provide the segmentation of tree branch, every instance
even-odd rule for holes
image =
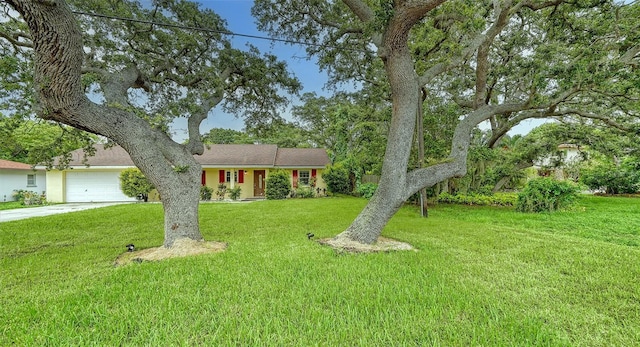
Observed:
[[[326,20],[318,16],[310,11],[306,11],[302,9],[296,7],[296,10],[302,15],[306,15],[318,24],[329,27],[338,29],[342,27],[339,23]],[[355,33],[360,33],[363,31],[358,28],[345,28],[340,31],[344,31],[344,33],[352,32]],[[295,2],[293,5],[295,6]]]
[[[130,67],[125,68],[116,73],[104,75],[104,80],[100,83],[107,105],[113,106],[117,105],[123,107],[129,105],[128,94],[129,88],[140,88],[148,91],[149,87],[146,83],[145,79],[135,65]]]
[[[536,1],[526,1],[522,3],[522,6],[530,9],[534,11],[536,11],[544,8],[561,5],[566,0],[555,0],[553,1],[548,1],[544,2],[536,3]]]
[[[474,38],[470,42],[462,51],[461,54],[447,62],[438,63],[427,70],[420,77],[420,85],[428,85],[435,77],[456,67],[462,64],[470,58],[484,44],[490,44],[495,36],[500,33],[503,28],[508,24],[508,20],[514,14],[519,12],[523,6],[535,11],[565,2],[562,0],[556,0],[535,4],[533,1],[521,2],[510,8],[511,1],[508,2],[509,6],[505,5],[490,28],[485,32],[479,34]],[[502,21],[507,21],[507,23],[502,23]]]
[[[200,125],[208,116],[209,112],[223,100],[224,96],[224,92],[218,92],[206,99],[202,100],[198,111],[189,116],[187,122],[187,127],[189,139],[188,143],[186,146],[187,150],[192,154],[197,154],[201,155],[204,151],[204,145],[203,145],[200,133]],[[232,68],[228,67],[219,76],[222,81],[226,81],[234,71]]]
[[[640,45],[637,45],[632,47],[628,50],[620,57],[620,61],[625,64],[634,66],[638,66],[639,63],[634,61],[640,53]]]
[[[13,49],[17,51],[19,46],[20,47],[29,48],[33,48],[33,44],[30,42],[26,42],[20,41],[20,38],[25,38],[30,40],[32,38],[28,35],[23,33],[7,33],[3,31],[0,31],[0,37],[5,39],[15,48]]]
[[[342,0],[343,2],[363,23],[372,23],[375,19],[375,14],[372,8],[367,5],[364,1],[360,0]],[[380,49],[382,45],[382,33],[371,33],[371,39],[373,44]]]
[[[575,109],[567,109],[555,112],[547,117],[556,117],[570,115],[576,115],[585,118],[599,120],[610,126],[626,132],[630,131],[631,129],[615,121],[609,117],[581,110]]]
[[[424,187],[428,187],[450,177],[459,177],[467,173],[467,156],[470,144],[472,131],[478,124],[497,114],[502,114],[530,109],[532,107],[527,103],[515,103],[513,104],[491,105],[483,106],[475,110],[459,122],[454,132],[450,154],[446,162],[424,168],[413,170],[407,174],[407,198],[420,189]]]
[[[447,62],[443,62],[436,64],[427,70],[419,77],[419,81],[420,85],[424,86],[429,84],[433,79],[441,74],[446,72],[462,64],[469,59],[482,43],[485,35],[481,34],[476,36],[466,48],[457,56],[453,58]]]
[[[361,21],[365,23],[372,22],[375,18],[375,13],[364,1],[360,0],[342,0]]]
[[[486,103],[485,101],[487,93],[487,80],[489,72],[489,63],[488,59],[490,47],[499,33],[505,28],[512,13],[514,13],[520,7],[516,6],[512,10],[510,1],[504,3],[503,7],[500,11],[495,21],[491,27],[486,33],[483,41],[478,48],[476,58],[476,80],[475,91],[474,108]]]

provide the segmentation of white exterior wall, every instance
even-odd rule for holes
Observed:
[[[563,152],[562,164],[565,165],[575,163],[581,159],[581,151],[576,148],[570,148],[564,147],[566,148],[560,148],[560,151]],[[539,167],[547,167],[551,166],[555,162],[557,158],[552,158],[551,156],[547,156],[534,161],[534,166]]]
[[[575,163],[582,159],[581,155],[581,151],[575,148],[569,148],[565,150],[565,154],[564,163],[567,164]]]
[[[46,192],[46,175],[44,171],[22,170],[0,169],[0,202],[9,201],[14,201],[13,194],[15,190],[24,190],[33,191],[39,194]],[[31,186],[27,184],[27,176],[36,174],[36,184]]]

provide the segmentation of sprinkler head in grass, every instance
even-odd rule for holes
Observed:
[[[127,247],[127,251],[129,252],[133,252],[135,249],[135,248],[134,244],[129,244],[125,247]]]
[[[307,237],[310,241],[315,235],[313,233],[307,233]]]

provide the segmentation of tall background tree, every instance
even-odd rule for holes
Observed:
[[[375,242],[386,224],[407,198],[419,190],[450,178],[464,175],[467,171],[467,161],[473,130],[481,123],[489,121],[492,141],[497,141],[514,126],[527,119],[580,117],[626,130],[637,128],[638,100],[638,3],[622,4],[609,1],[473,1],[457,0],[389,1],[371,2],[359,0],[325,1],[279,1],[257,0],[253,10],[263,29],[282,37],[314,43],[307,50],[309,54],[318,56],[320,63],[331,75],[330,83],[353,81],[383,85],[392,106],[392,112],[379,187],[367,206],[347,229],[333,240],[335,244],[354,242],[369,244]],[[421,109],[428,109],[433,98],[443,98],[447,104],[456,103],[457,109],[450,119],[455,125],[441,160],[416,169],[410,167],[409,162],[417,118]]]
[[[303,104],[293,108],[292,113],[299,123],[311,143],[316,146],[326,148],[333,164],[339,163],[348,169],[353,182],[363,174],[379,174],[381,169],[381,159],[389,126],[390,116],[390,110],[387,102],[378,98],[372,98],[363,93],[346,93],[342,92],[330,97],[324,97],[313,94],[306,94],[302,96]]]
[[[135,163],[163,197],[165,247],[172,247],[180,240],[201,241],[202,237],[198,223],[198,207],[201,168],[194,157],[204,151],[199,126],[215,106],[244,117],[248,124],[268,123],[278,116],[277,109],[287,103],[285,94],[298,92],[300,83],[287,72],[285,63],[277,60],[275,56],[262,54],[254,47],[243,50],[234,49],[222,33],[226,31],[224,21],[212,11],[202,9],[194,2],[178,0],[152,1],[149,8],[132,1],[73,1],[68,4],[61,0],[34,1],[24,0],[8,0],[0,4],[8,19],[1,29],[0,40],[9,42],[19,62],[34,62],[33,85],[22,81],[24,90],[35,89],[34,101],[20,107],[36,107],[35,113],[44,119],[60,122],[88,132],[106,137],[124,148]],[[189,142],[182,144],[174,142],[167,133],[167,124],[176,117],[186,117]],[[79,14],[94,13],[102,16]]]

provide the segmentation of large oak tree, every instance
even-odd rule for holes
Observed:
[[[489,121],[496,140],[525,119],[578,116],[628,129],[637,124],[638,108],[638,4],[622,5],[607,1],[524,0],[520,1],[411,0],[379,1],[353,0],[331,1],[283,1],[257,0],[253,11],[265,30],[281,36],[312,43],[307,53],[319,56],[320,65],[331,73],[330,83],[351,81],[380,83],[380,70],[384,71],[392,105],[392,114],[379,187],[372,199],[348,228],[334,239],[335,243],[346,242],[374,243],[391,217],[412,194],[446,179],[467,173],[467,158],[472,133],[478,124]],[[413,170],[408,166],[417,118],[424,104],[428,105],[432,97],[445,98],[461,107],[445,160]]]
[[[164,247],[172,247],[179,240],[203,240],[198,223],[198,209],[201,168],[193,156],[201,154],[204,149],[199,130],[201,123],[217,105],[242,116],[254,126],[276,115],[276,108],[287,102],[281,92],[297,92],[300,83],[287,73],[285,64],[271,55],[262,55],[253,47],[244,50],[233,49],[224,36],[224,21],[212,11],[202,9],[195,3],[181,0],[153,1],[150,9],[131,1],[73,1],[71,5],[76,13],[92,12],[109,17],[100,17],[75,14],[64,0],[6,0],[15,12],[4,9],[9,19],[2,27],[0,38],[14,49],[15,55],[33,59],[37,114],[44,119],[57,121],[108,138],[124,148],[138,167],[159,191],[164,208]],[[174,117],[186,117],[188,130],[188,143],[182,144],[174,142],[167,132],[167,125]],[[112,17],[126,17],[137,21],[117,19]]]

